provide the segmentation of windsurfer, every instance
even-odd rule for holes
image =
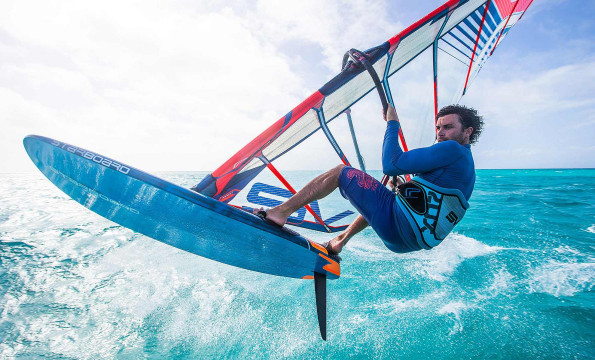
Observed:
[[[315,200],[322,199],[338,188],[343,196],[361,213],[346,230],[325,245],[330,254],[338,254],[352,237],[370,224],[389,249],[400,253],[432,248],[440,243],[465,214],[475,181],[475,171],[470,145],[476,142],[482,130],[483,120],[474,109],[458,105],[450,105],[441,109],[436,116],[436,145],[403,152],[398,143],[400,124],[394,108],[390,105],[384,117],[387,122],[382,154],[383,170],[385,175],[419,174],[409,182],[398,184],[397,196],[378,181],[362,171],[344,165],[340,165],[318,176],[284,203],[259,214],[267,220],[282,227],[293,212]]]

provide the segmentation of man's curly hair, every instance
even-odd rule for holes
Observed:
[[[473,132],[470,136],[469,140],[471,144],[475,144],[477,141],[483,129],[484,123],[482,116],[478,115],[476,110],[462,105],[454,104],[456,105],[449,105],[444,107],[438,112],[436,116],[436,120],[441,117],[452,114],[458,115],[460,121],[464,129],[471,127],[473,128]]]

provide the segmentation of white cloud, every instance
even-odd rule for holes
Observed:
[[[528,70],[524,73],[514,73],[512,78],[505,76],[483,78],[475,83],[464,100],[465,103],[477,108],[485,116],[486,128],[475,150],[476,164],[480,167],[510,168],[537,167],[592,167],[595,153],[593,147],[587,146],[595,135],[595,115],[592,110],[595,106],[595,100],[592,95],[595,91],[595,85],[590,79],[595,78],[595,62],[569,64],[541,71]]]
[[[296,39],[309,41],[319,46],[323,54],[326,66],[333,72],[338,72],[343,54],[352,47],[362,50],[381,43],[403,28],[403,24],[387,17],[388,5],[386,1],[378,1],[372,0],[351,2],[327,1],[323,2],[312,0],[292,2],[269,0],[262,0],[258,2],[257,11],[253,15],[256,20],[251,23],[263,32],[263,36],[276,45],[280,45],[284,42]]]
[[[498,124],[505,125],[509,127],[529,126],[549,119],[552,115],[561,116],[566,112],[595,106],[595,99],[592,95],[595,91],[595,85],[591,79],[595,78],[595,62],[587,62],[567,65],[539,72],[529,71],[523,74],[514,73],[512,77],[487,78],[476,82],[464,101],[471,104],[481,104],[481,108],[487,117],[494,117]]]
[[[0,101],[4,108],[0,121],[12,129],[3,133],[2,151],[17,155],[2,159],[2,171],[19,168],[25,159],[20,142],[26,133],[39,133],[99,151],[106,151],[115,158],[156,169],[213,168],[224,160],[220,157],[209,160],[206,156],[216,154],[230,155],[302,98],[304,91],[299,77],[293,73],[285,57],[245,26],[245,21],[228,8],[210,9],[207,13],[189,3],[169,4],[134,2],[103,2],[94,4],[79,2],[50,2],[36,3],[16,1],[4,4],[0,10],[3,36],[0,51],[2,66],[0,70]],[[152,156],[141,159],[139,154],[175,154],[183,157],[165,155],[158,159]],[[197,159],[203,160],[187,166]]]
[[[212,170],[338,72],[343,53],[351,47],[364,49],[381,43],[416,19],[401,20],[385,1],[366,1],[349,3],[308,1],[292,2],[260,1],[255,3],[238,1],[223,4],[182,1],[164,3],[110,0],[97,3],[81,1],[5,1],[0,4],[0,121],[4,130],[0,136],[0,151],[10,156],[0,157],[0,172],[28,170],[32,168],[21,145],[22,137],[30,133],[45,135],[96,151],[146,170]],[[506,132],[523,124],[525,137],[535,134],[534,124],[552,124],[565,114],[576,118],[564,120],[567,128],[585,134],[593,130],[593,85],[588,80],[594,76],[594,63],[572,64],[536,71],[530,68],[507,78],[489,68],[495,68],[491,59],[471,88],[465,102],[479,108],[491,122],[476,152],[494,146],[494,139],[510,138]],[[412,74],[399,78],[393,94],[403,116],[409,118],[431,98],[431,73],[411,62]],[[378,120],[376,94],[354,111],[360,148],[377,165],[384,122]],[[338,128],[337,138],[344,139],[345,151],[352,153],[348,131]],[[416,5],[426,13],[439,4],[433,0]],[[546,148],[540,143],[524,141],[523,145]],[[325,167],[326,159],[318,159],[317,167]],[[306,159],[293,165],[306,166],[311,162]],[[560,136],[574,139],[568,132]]]

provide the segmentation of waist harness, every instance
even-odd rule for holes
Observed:
[[[412,228],[418,242],[421,247],[429,249],[437,245],[451,232],[454,227],[464,216],[469,204],[460,190],[443,188],[433,184],[419,177],[415,177],[411,181],[398,186],[397,201],[398,205],[406,216]]]

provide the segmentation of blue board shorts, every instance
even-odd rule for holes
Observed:
[[[360,170],[347,166],[342,169],[339,178],[339,189],[343,197],[349,201],[366,220],[391,251],[401,253],[415,251],[421,249],[416,240],[413,232],[407,219],[398,206],[395,194],[388,189],[380,182],[374,178]]]

